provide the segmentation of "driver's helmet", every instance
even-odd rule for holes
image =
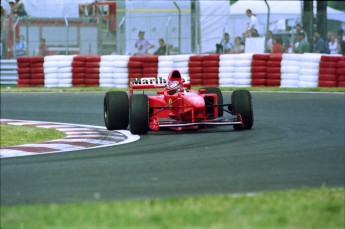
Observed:
[[[168,94],[172,95],[179,91],[182,85],[177,81],[169,81],[166,86],[166,91],[167,89]]]

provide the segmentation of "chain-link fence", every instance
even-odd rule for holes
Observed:
[[[135,44],[139,37],[139,32],[144,32],[144,38],[155,46],[148,49],[147,54],[154,54],[160,47],[159,39],[163,40],[166,47],[165,54],[202,53],[216,53],[216,44],[221,42],[224,33],[229,33],[231,42],[234,43],[236,37],[240,37],[244,43],[243,33],[246,29],[248,17],[242,9],[235,11],[230,6],[228,1],[192,1],[122,1],[116,2],[116,9],[113,13],[107,2],[103,2],[101,7],[93,5],[89,8],[83,8],[79,13],[79,17],[73,18],[63,17],[59,18],[21,17],[9,14],[1,14],[1,49],[2,59],[9,59],[17,57],[16,50],[19,41],[25,44],[25,55],[33,56],[42,55],[41,49],[46,45],[48,51],[43,55],[64,54],[79,54],[92,55],[125,54],[135,55],[139,51]],[[290,8],[290,12],[280,13],[272,7],[269,12],[261,13],[257,7],[249,4],[244,6],[251,9],[256,15],[260,25],[259,36],[266,40],[267,31],[272,31],[273,35],[279,35],[282,39],[284,47],[284,52],[293,52],[289,48],[294,41],[295,25],[302,22],[301,7],[301,1],[290,1],[297,2],[296,10]],[[327,31],[321,31],[321,35],[332,31],[336,36],[339,29],[343,29],[345,24],[344,12],[332,9],[327,11]],[[310,35],[308,41],[313,42]],[[325,35],[324,40],[329,39]]]

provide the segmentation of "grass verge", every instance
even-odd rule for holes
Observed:
[[[258,193],[254,195],[224,195],[161,199],[85,203],[36,205],[12,206],[2,206],[1,213],[1,228],[36,228],[67,229],[82,228],[86,229],[103,228],[162,228],[166,229],[173,228],[262,228],[314,228],[331,229],[344,228],[345,221],[344,216],[345,200],[343,187],[338,189],[322,187],[315,189],[306,189],[286,191]]]
[[[0,127],[1,138],[0,139],[0,146],[2,147],[18,145],[33,143],[51,140],[62,138],[66,136],[64,132],[58,131],[54,129],[42,128],[27,126],[20,126],[1,124]]]

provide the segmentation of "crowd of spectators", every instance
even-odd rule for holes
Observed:
[[[313,53],[336,54],[340,54],[345,55],[345,41],[344,32],[341,28],[337,33],[331,31],[327,33],[327,38],[326,40],[322,38],[320,31],[314,31],[309,41],[307,37],[307,34],[300,23],[297,23],[288,36],[283,41],[282,35],[272,33],[272,31],[268,31],[266,35],[265,50],[266,53]],[[240,51],[234,48],[234,43],[231,42],[229,33],[224,33],[224,37],[220,43],[216,44],[216,53],[240,53],[244,50],[246,38],[251,37],[259,37],[257,26],[258,22],[251,10],[247,10],[246,13],[248,17],[248,28],[243,32],[242,37],[236,37],[235,42],[237,44],[241,44],[242,49]]]
[[[275,34],[271,31],[268,31],[266,35],[265,50],[266,53],[314,53],[337,54],[345,54],[345,45],[344,32],[343,30],[339,30],[336,37],[335,32],[329,32],[326,40],[323,39],[319,31],[314,31],[311,38],[308,40],[307,33],[303,30],[303,26],[299,23],[297,23],[288,35],[284,40],[281,34]],[[215,52],[220,54],[239,53],[244,53],[246,41],[247,38],[260,37],[259,31],[260,31],[258,19],[251,9],[247,9],[245,13],[248,16],[246,29],[242,32],[242,37],[238,36],[232,41],[229,32],[225,32],[220,42],[216,44]],[[144,31],[139,31],[139,38],[134,45],[137,50],[136,55],[144,55],[148,54],[148,50],[155,47],[144,38]],[[159,41],[160,47],[153,53],[156,55],[163,55],[168,54],[169,47],[165,44],[162,38]]]

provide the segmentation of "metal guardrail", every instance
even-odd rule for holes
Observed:
[[[1,70],[0,75],[0,84],[3,85],[16,85],[18,80],[17,63],[17,61],[15,60],[1,60],[0,63],[1,64],[0,67]]]

